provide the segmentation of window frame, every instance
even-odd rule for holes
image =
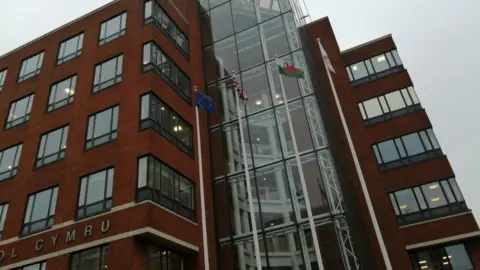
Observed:
[[[8,212],[9,204],[8,202],[3,202],[5,203],[0,203],[0,242],[3,238],[3,234],[5,227],[6,220]]]
[[[56,185],[28,194],[24,211],[20,235],[22,237],[24,237],[41,232],[46,231],[52,228],[55,222],[56,207],[58,199],[59,187],[60,186]],[[48,207],[47,213],[48,213],[47,217],[42,219],[36,220],[32,222],[32,218],[35,206],[36,197],[38,194],[50,190],[51,190]],[[32,231],[32,224],[40,222],[41,221],[47,222],[44,228],[38,230]],[[28,211],[30,203],[29,202],[31,196],[34,196],[32,203],[30,212]],[[26,221],[27,212],[30,216],[27,223]],[[29,231],[25,233],[25,227],[29,227]],[[53,215],[49,213],[53,211]],[[54,202],[53,197],[56,197]]]
[[[152,154],[150,153],[137,158],[137,170],[136,193],[135,200],[137,204],[143,201],[150,201],[173,212],[178,215],[194,222],[196,222],[196,204],[195,197],[196,186],[195,182],[179,172]],[[177,191],[180,186],[180,177],[190,184],[190,206],[186,206],[180,202],[180,193]],[[164,192],[161,188],[164,183],[163,178],[163,167],[170,171],[169,188]],[[145,171],[144,173],[145,185],[140,186],[141,173],[141,160],[145,159]],[[163,193],[173,193],[173,198],[169,197]],[[150,181],[151,171],[154,173],[154,179]],[[160,171],[158,175],[154,169],[160,167]],[[154,186],[159,183],[160,185],[160,191]],[[157,183],[155,177],[159,175],[161,176]]]
[[[16,147],[16,148],[13,161],[11,168],[12,169],[8,171],[2,172],[0,172],[0,176],[6,173],[7,172],[9,173],[9,176],[5,178],[0,178],[0,182],[9,180],[10,179],[16,176],[17,170],[19,166],[19,162],[21,157],[21,155],[23,148],[23,142],[10,146],[9,146],[0,150],[0,165],[2,164],[4,152]]]
[[[95,216],[102,213],[108,212],[112,209],[113,189],[115,173],[115,166],[110,166],[85,175],[80,177],[78,193],[77,198],[77,205],[75,217],[75,220],[79,220]],[[89,190],[90,177],[101,172],[105,172],[104,184],[105,188],[103,200],[94,202],[94,203],[88,205],[86,204]],[[95,211],[90,214],[87,214],[87,208],[94,205],[98,204],[102,202],[102,209],[98,211]],[[79,205],[81,200],[83,181],[86,181],[85,185],[85,189],[83,201],[81,206]],[[111,173],[111,195],[107,196],[109,185],[109,179]],[[84,213],[83,215],[79,215],[79,213],[82,209]]]
[[[78,264],[81,264],[82,257],[82,253],[88,252],[89,251],[96,250],[96,256],[98,253],[98,259],[100,263],[98,264],[99,268],[96,270],[100,270],[107,269],[104,267],[108,265],[108,260],[109,248],[108,244],[104,244],[102,245],[101,245],[85,249],[70,253],[69,258],[69,270],[82,270],[78,266]],[[78,259],[77,263],[77,267],[74,267],[73,263],[74,265],[75,255]]]
[[[94,65],[93,72],[93,80],[91,93],[94,94],[98,93],[104,90],[114,86],[122,82],[123,80],[123,62],[124,54],[120,53]],[[106,63],[115,60],[115,76],[106,81],[101,81],[101,77],[102,73],[101,67]],[[95,82],[96,78],[97,68],[100,68],[99,75],[99,82]],[[101,85],[111,81],[114,83],[107,86],[102,87]],[[118,73],[119,69],[119,59],[121,56],[121,62],[122,64],[120,68],[120,73]]]
[[[0,69],[0,93],[3,89],[3,88],[5,85],[6,78],[8,74],[8,68],[3,68],[5,69]]]
[[[68,141],[68,134],[70,130],[69,124],[66,124],[59,127],[50,130],[40,134],[40,139],[38,145],[37,154],[35,162],[35,168],[40,168],[48,165],[53,164],[62,160],[65,158],[65,154],[67,147],[66,148]],[[62,129],[62,133],[60,139],[59,145],[60,147],[58,152],[51,154],[46,157],[50,157],[58,154],[58,158],[56,160],[46,163],[45,162],[45,152],[48,140],[48,134],[52,133],[61,129]],[[38,157],[42,148],[42,140],[43,136],[46,136],[45,140],[45,144],[43,147],[43,152],[42,157]],[[63,148],[61,147],[63,141],[65,143],[65,147]],[[38,163],[40,159],[42,160],[41,165],[37,165],[40,163]],[[65,132],[65,128],[67,129]]]
[[[413,269],[418,270],[423,269],[416,263],[419,262],[418,257],[418,253],[422,252],[435,251],[442,254],[442,258],[438,257],[438,259],[434,258],[438,265],[444,265],[442,264],[448,265],[449,269],[455,269],[451,266],[452,264],[450,257],[451,257],[448,252],[447,248],[461,245],[465,251],[465,255],[469,258],[470,265],[474,266],[471,255],[469,251],[463,242],[457,241],[453,242],[445,243],[433,246],[430,246],[413,250],[409,250],[408,253],[410,260]],[[446,260],[447,258],[450,260],[446,263],[440,260]],[[475,268],[470,268],[473,269]]]
[[[400,168],[406,166],[419,163],[433,159],[444,155],[431,126],[428,128],[412,132],[399,136],[374,143],[372,147],[377,163],[381,171],[383,172]],[[424,151],[413,155],[409,155],[407,146],[403,139],[405,137],[413,134],[417,135]],[[383,161],[383,157],[379,145],[391,141],[395,147],[397,158],[389,161]],[[425,134],[431,149],[428,148],[421,134]],[[438,147],[435,146],[437,143]]]
[[[148,244],[146,247],[146,251],[148,263],[148,269],[159,269],[157,268],[152,268],[152,262],[156,260],[160,260],[160,263],[165,262],[166,266],[168,267],[164,269],[185,269],[183,268],[184,262],[184,258],[181,254],[162,247],[160,247],[154,244]],[[178,260],[180,268],[170,268],[170,263],[172,260],[170,256],[173,254]],[[160,256],[151,256],[155,254]],[[163,266],[159,268],[163,269]],[[171,267],[175,267],[175,264],[174,266]],[[166,260],[161,260],[164,259]]]
[[[412,224],[448,216],[470,211],[467,206],[463,195],[454,176],[443,179],[429,182],[394,191],[387,193],[393,210],[397,219],[397,223],[401,226]],[[396,193],[403,191],[410,191],[415,200],[415,206],[418,210],[406,213],[402,213],[400,204]],[[438,185],[438,186],[446,203],[435,207],[430,206],[428,202],[429,197],[425,194],[424,187],[432,185]],[[450,202],[449,191],[451,196],[452,194],[454,202]],[[444,183],[448,186],[449,190],[447,193]],[[448,213],[442,212],[442,210],[448,210]],[[409,218],[416,219],[410,222]]]
[[[57,66],[61,65],[80,56],[81,56],[83,48],[84,36],[84,32],[82,31],[63,40],[59,43],[59,46],[57,56],[57,60],[56,62]],[[68,42],[76,38],[77,38],[77,47],[75,52],[67,55],[65,55],[66,46],[67,42]],[[60,57],[60,54],[62,54],[62,57]],[[62,44],[63,46],[63,51],[62,48]]]
[[[52,112],[56,110],[64,107],[74,102],[74,98],[77,80],[78,80],[78,76],[77,73],[76,73],[69,76],[55,82],[50,85],[50,89],[48,98],[47,102],[47,106],[46,113]],[[68,80],[70,80],[70,91],[68,97],[59,101],[50,104],[50,102],[53,90],[53,87],[56,87],[54,92],[54,97],[55,99],[58,89],[58,85]],[[57,104],[62,104],[65,100],[67,103],[63,105],[58,105],[60,106],[56,107]],[[72,89],[72,85],[73,87],[73,92]]]
[[[173,43],[184,57],[189,60],[190,41],[186,34],[182,31],[178,25],[161,6],[156,0],[144,0],[144,6],[143,15],[144,25],[153,24]],[[162,17],[165,16],[169,19],[169,28],[173,25],[174,30],[170,29],[169,30],[162,28],[162,22],[159,22],[154,14],[157,12],[155,11],[159,11],[162,13]],[[177,31],[177,33],[181,34],[184,39],[187,48],[182,48],[181,44],[178,43],[176,39],[173,35],[172,31]],[[151,14],[148,18],[146,12],[146,6],[149,1],[151,4]]]
[[[189,106],[192,106],[192,97],[191,80],[189,76],[162,50],[154,40],[150,40],[142,44],[142,53],[141,57],[142,61],[142,73],[153,71],[166,83],[173,89],[175,93],[179,95]],[[168,68],[170,75],[165,74],[157,64],[153,61],[152,57],[156,48],[156,54],[160,53],[162,56],[162,60],[163,64],[169,63]],[[177,81],[176,83],[172,81],[170,77],[172,73],[172,68],[174,68],[176,76],[175,80]],[[146,52],[146,46],[149,45],[150,51],[148,55],[148,61],[145,61]],[[187,84],[186,88],[182,90],[182,84]],[[179,81],[184,80],[183,83]]]
[[[403,70],[405,69],[403,63],[398,55],[398,51],[396,47],[378,54],[345,66],[345,69],[348,75],[351,86],[357,86],[389,75]],[[385,56],[385,60],[389,66],[389,68],[378,72],[375,70],[375,66],[372,61],[372,59],[382,56],[383,55]],[[354,74],[352,70],[352,66],[358,65],[363,64],[367,72],[366,76],[356,79],[354,78]],[[394,67],[390,62],[390,58],[388,56],[389,54],[394,62]],[[398,62],[395,56],[395,52],[398,57]]]
[[[85,143],[84,147],[85,151],[87,151],[96,148],[114,141],[118,138],[118,131],[119,129],[118,124],[119,120],[120,104],[116,104],[100,111],[95,112],[91,114],[87,117],[87,125],[85,137]],[[104,112],[110,110],[111,110],[110,126],[110,130],[108,134],[105,134],[99,137],[93,137],[95,132],[95,126],[97,115]],[[94,143],[96,139],[102,138],[108,135],[108,141],[95,145]],[[89,138],[90,121],[93,117],[92,138]],[[117,109],[117,120],[114,119],[115,113],[115,109]],[[117,126],[115,130],[113,130],[114,123],[115,121]],[[89,148],[88,143],[93,143]]]
[[[44,55],[45,51],[43,49],[42,51],[38,52],[27,57],[23,59],[22,59],[19,70],[17,79],[17,83],[20,83],[27,80],[35,77],[40,74],[41,70],[43,66]],[[25,74],[22,75],[22,71],[24,66],[25,61],[27,61],[38,56],[36,67],[36,70],[32,72]]]
[[[173,144],[180,150],[186,154],[193,159],[195,150],[194,149],[193,126],[189,122],[184,119],[174,110],[165,102],[157,95],[152,91],[140,95],[140,106],[139,129],[140,131],[150,129],[152,129],[156,132],[161,135],[167,140]],[[170,116],[176,120],[178,126],[180,121],[189,128],[189,136],[190,146],[183,143],[177,133],[171,133],[168,129],[163,127],[162,123],[157,123],[158,118],[153,115],[151,110],[152,104],[152,96],[158,100],[157,104],[163,107],[169,112]],[[146,118],[142,119],[143,102],[142,101],[145,96],[148,96],[148,115]],[[163,116],[160,120],[160,122],[163,122]]]
[[[28,122],[30,119],[31,112],[33,105],[35,94],[36,93],[32,92],[15,100],[11,102],[10,101],[8,112],[6,116],[6,118],[4,122],[4,130],[8,130],[11,129]],[[27,107],[25,111],[25,115],[21,117],[10,120],[9,119],[13,108],[14,112],[18,102],[22,101],[24,99],[28,99],[27,103]],[[19,120],[19,119],[23,119],[24,121],[14,124],[15,122]],[[12,108],[13,107],[11,106],[15,104],[16,105]]]
[[[128,14],[127,10],[124,10],[100,22],[99,31],[98,42],[98,46],[101,46],[111,42],[125,35],[126,35],[127,28]],[[112,35],[108,36],[106,36],[106,32],[108,24],[108,22],[112,20],[118,18],[116,17],[120,17],[119,22],[120,23],[119,27],[119,31]],[[105,25],[105,37],[102,37],[102,30],[104,23]],[[124,20],[125,18],[125,28],[122,29],[122,24],[123,20],[122,16],[125,15]]]
[[[357,103],[363,121],[366,126],[374,125],[380,123],[395,119],[409,114],[415,112],[424,110],[423,109],[413,86],[413,85],[398,89],[367,99],[361,101]],[[398,109],[392,111],[391,106],[386,96],[398,92],[399,92],[405,107]],[[379,115],[371,117],[368,116],[367,105],[366,107],[365,103],[371,101],[375,100],[378,104],[382,113]],[[410,100],[409,101],[413,104],[409,105],[403,93],[404,89]],[[410,88],[415,95],[415,99],[412,95]],[[385,104],[386,108],[382,105]]]
[[[43,262],[39,262],[31,264],[25,265],[11,270],[24,270],[28,267],[34,266],[38,265],[40,267],[34,270],[46,270],[47,261],[41,261]]]

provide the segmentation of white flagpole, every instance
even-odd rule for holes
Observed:
[[[197,141],[197,148],[198,158],[199,170],[198,168],[199,174],[200,198],[201,208],[201,212],[202,234],[203,241],[204,269],[206,270],[210,270],[209,259],[209,255],[207,238],[206,215],[205,198],[203,178],[203,170],[201,144],[201,140],[199,118],[199,113],[198,106],[195,106],[196,125]],[[197,87],[195,86],[193,91],[197,92]]]
[[[371,219],[374,229],[379,245],[385,265],[387,270],[391,270],[392,267],[386,248],[379,226],[373,207],[368,190],[366,186],[365,180],[359,161],[356,151],[354,147],[350,132],[346,123],[345,117],[340,103],[337,94],[329,69],[325,60],[326,53],[322,46],[320,38],[316,38],[322,55],[323,60],[327,73],[328,77],[335,101],[336,105],[338,109],[342,124],[354,162],[357,174],[358,175],[363,193]]]
[[[257,231],[255,212],[253,202],[252,191],[249,172],[248,169],[248,163],[247,156],[245,148],[245,143],[242,125],[241,122],[241,118],[239,98],[236,89],[234,89],[235,93],[234,92],[236,102],[237,110],[237,114],[240,133],[241,144],[243,157],[245,178],[246,178],[247,190],[247,194],[249,206],[250,216],[252,227],[253,241],[257,267],[257,270],[262,270],[262,266],[260,254],[259,241]],[[235,75],[235,70],[232,73],[232,78],[236,80]]]
[[[323,261],[321,256],[319,243],[316,231],[310,202],[307,187],[299,153],[294,130],[289,109],[285,90],[282,78],[282,74],[278,73],[279,75],[280,83],[282,91],[283,99],[286,111],[287,120],[289,127],[293,145],[295,157],[297,165],[299,172],[300,180],[305,201],[305,205],[306,209],[313,240],[317,262],[319,270],[324,270]],[[280,61],[277,56],[276,61],[277,66]]]

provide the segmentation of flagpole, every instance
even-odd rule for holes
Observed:
[[[316,38],[322,55],[324,65],[326,69],[328,77],[335,101],[336,105],[338,109],[342,124],[353,159],[356,170],[361,186],[374,229],[376,236],[377,240],[379,244],[383,259],[387,270],[391,270],[392,267],[386,248],[379,226],[373,207],[369,193],[367,189],[363,172],[360,166],[359,160],[355,149],[353,143],[350,132],[346,123],[345,117],[338,96],[328,67],[325,59],[326,53],[323,48],[320,38]]]
[[[250,175],[248,169],[248,163],[247,156],[245,148],[245,142],[243,130],[241,122],[240,104],[239,99],[239,95],[236,88],[234,93],[236,102],[237,110],[237,114],[240,133],[240,137],[243,157],[245,178],[246,178],[247,190],[248,203],[249,203],[250,216],[252,227],[253,240],[254,244],[254,248],[256,260],[257,270],[262,270],[262,266],[260,254],[259,241],[257,232],[255,212],[254,211],[253,199],[251,189]],[[234,70],[232,73],[232,78],[236,81],[235,72]]]
[[[203,169],[202,155],[201,146],[201,140],[199,118],[199,111],[198,106],[195,106],[196,125],[197,141],[197,147],[199,170],[198,168],[199,174],[200,198],[201,208],[201,216],[202,232],[203,244],[204,266],[204,270],[210,270],[209,259],[209,255],[207,237],[206,217],[205,196],[204,190]],[[195,86],[193,91],[197,92],[197,87]]]
[[[300,180],[305,201],[306,209],[313,240],[317,262],[320,270],[324,270],[323,262],[320,251],[319,241],[318,240],[316,231],[310,202],[304,174],[299,153],[290,113],[289,110],[286,94],[281,74],[279,73],[280,84],[282,91],[283,99],[286,110],[287,120],[289,127],[296,161],[299,172]],[[278,57],[276,57],[276,64],[278,65],[279,61]]]

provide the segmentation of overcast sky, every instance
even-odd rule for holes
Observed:
[[[433,124],[434,130],[440,142],[443,152],[447,154],[468,204],[478,219],[480,215],[480,161],[478,153],[480,152],[480,80],[475,83],[476,76],[480,76],[480,1],[476,0],[406,0],[402,1],[370,0],[306,0],[312,20],[329,16],[341,49],[346,49],[387,34],[392,33],[402,59],[412,78],[417,93]],[[0,55],[103,5],[111,0],[37,0],[9,1],[0,1]]]

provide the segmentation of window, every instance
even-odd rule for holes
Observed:
[[[38,192],[29,196],[22,229],[22,236],[24,236],[46,230],[53,226],[54,220],[55,210],[58,192],[58,187],[54,187],[49,189]]]
[[[102,45],[126,34],[126,27],[127,13],[125,12],[101,23],[99,41],[99,45]]]
[[[191,181],[151,155],[150,155],[139,158],[138,165],[137,201],[151,200],[181,215],[182,216],[191,220],[195,220],[194,199],[194,185]]]
[[[404,225],[454,214],[466,211],[469,211],[459,188],[454,178],[450,178],[450,179],[434,182],[390,193],[390,199],[396,215],[399,225]]]
[[[51,86],[50,93],[47,110],[49,112],[72,103],[74,99],[74,92],[75,92],[77,76],[75,75],[56,83]]]
[[[410,252],[410,256],[413,266],[414,270],[435,269],[458,270],[473,270],[474,268],[472,264],[467,251],[464,245],[460,243],[452,245],[435,247],[422,250],[418,250]]]
[[[147,250],[149,263],[148,270],[179,270],[183,269],[183,259],[180,255],[168,250],[150,244],[147,246]]]
[[[61,42],[57,60],[57,65],[63,64],[64,63],[76,57],[80,56],[82,51],[83,41],[84,34],[82,33]]]
[[[43,134],[41,137],[39,149],[37,157],[36,166],[39,167],[52,163],[58,160],[64,159],[68,133],[69,126],[65,126]]]
[[[432,129],[431,128],[422,131],[409,134],[403,136],[378,143],[373,146],[377,161],[382,171],[394,169],[431,159],[436,157],[443,156],[442,152]]]
[[[404,69],[398,53],[396,49],[389,52],[384,53],[371,58],[351,65],[346,67],[346,70],[348,74],[351,84],[355,86],[363,83],[383,77],[393,73]]]
[[[19,74],[18,81],[19,83],[35,76],[39,74],[41,69],[43,60],[44,52],[40,53],[23,60],[21,66]]]
[[[34,97],[34,93],[30,95],[22,98],[11,103],[10,106],[9,114],[5,125],[5,129],[8,129],[28,121],[30,117],[31,110]]]
[[[10,178],[16,175],[23,144],[19,144],[14,146],[0,151],[0,181],[2,181]]]
[[[88,125],[86,145],[85,148],[90,149],[103,144],[107,143],[116,139],[117,137],[119,105],[102,111],[90,116],[88,120]]]
[[[102,247],[97,247],[77,252],[71,254],[70,265],[70,270],[102,270],[107,269],[108,257],[108,246],[100,246]]]
[[[186,101],[190,104],[191,102],[191,98],[190,79],[177,67],[173,61],[164,54],[154,42],[150,42],[143,45],[143,71],[145,72],[153,70],[166,82]]]
[[[181,150],[186,153],[191,157],[193,157],[193,149],[192,126],[178,116],[178,114],[169,107],[154,94],[150,93],[141,97],[141,110],[140,129],[142,130],[152,128],[178,147]]]
[[[22,267],[13,269],[14,270],[46,270],[46,262],[43,262],[39,263],[33,264],[26,266]]]
[[[7,69],[3,69],[5,70],[0,70],[0,91],[2,91],[4,84],[7,74]]]
[[[78,204],[77,218],[82,218],[95,215],[96,214],[110,210],[112,206],[112,197],[113,185],[114,169],[110,168],[82,177],[80,183],[80,192]]]
[[[145,1],[144,24],[154,23],[177,47],[184,56],[188,57],[189,42],[187,38],[181,31],[175,23],[167,14],[155,0],[151,0],[146,2]]]
[[[6,217],[8,209],[8,203],[0,205],[0,240],[2,240],[3,233]]]
[[[123,54],[96,65],[95,68],[94,83],[92,91],[94,93],[109,87],[118,83],[122,81]]]
[[[390,120],[422,109],[413,87],[411,86],[406,88],[394,91],[362,102],[358,104],[363,120],[366,125],[370,125]]]

